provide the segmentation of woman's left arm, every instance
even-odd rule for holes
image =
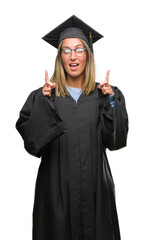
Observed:
[[[121,91],[116,87],[111,87],[108,82],[109,73],[107,72],[106,78],[104,82],[103,82],[98,85],[98,88],[101,89],[103,94],[106,95],[110,95],[114,93],[114,107],[112,107],[109,100],[109,96],[106,96],[102,99],[105,99],[104,103],[102,107],[100,115],[102,131],[103,141],[104,147],[109,149],[110,150],[116,150],[126,146],[128,129],[128,116],[126,108],[125,101],[124,97]],[[104,84],[106,89],[107,87],[107,91],[102,89]],[[107,93],[104,92],[106,91]]]

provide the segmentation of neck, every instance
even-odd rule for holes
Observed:
[[[81,75],[77,77],[75,77],[67,76],[67,86],[77,88],[83,89],[82,88],[84,77],[83,73],[82,75]]]

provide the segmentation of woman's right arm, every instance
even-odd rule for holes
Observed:
[[[24,141],[24,146],[27,151],[31,154],[37,157],[40,157],[44,155],[48,150],[49,143],[51,142],[58,137],[66,132],[66,126],[65,124],[58,114],[56,109],[53,103],[48,96],[44,96],[43,92],[43,88],[39,88],[39,89],[32,92],[27,99],[22,109],[21,109],[19,118],[16,123],[16,128],[22,137]]]

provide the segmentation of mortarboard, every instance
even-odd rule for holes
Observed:
[[[88,44],[92,52],[93,52],[93,43],[102,38],[103,36],[88,25],[80,19],[74,15],[73,15],[54,29],[47,34],[42,38],[44,40],[53,46],[57,48],[58,48],[59,43],[63,40],[67,38],[80,38],[86,41]]]

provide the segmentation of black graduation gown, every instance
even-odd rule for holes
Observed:
[[[115,199],[115,188],[110,168],[106,154],[106,148],[113,150],[119,149],[126,146],[126,142],[128,129],[128,118],[125,106],[124,96],[118,88],[113,87],[115,94],[115,104],[113,109],[109,102],[108,96],[104,96],[100,90],[96,86],[94,91],[87,96],[83,94],[80,96],[77,103],[71,96],[62,97],[56,97],[54,88],[51,97],[45,97],[42,92],[42,87],[34,91],[30,94],[20,113],[20,116],[15,126],[23,138],[25,148],[29,153],[37,157],[42,157],[37,178],[35,192],[35,198],[33,212],[33,240],[120,240],[120,234]]]

